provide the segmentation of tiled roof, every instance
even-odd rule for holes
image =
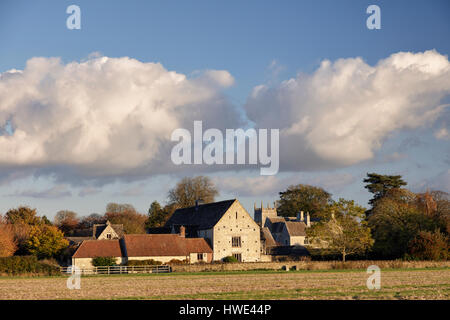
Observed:
[[[121,257],[122,255],[121,249],[120,247],[119,240],[84,240],[78,248],[74,254],[72,258],[84,258],[105,257]]]
[[[199,230],[212,228],[222,217],[236,200],[236,199],[229,200],[205,204],[200,205],[186,208],[178,209],[174,212],[165,225],[166,227],[174,225],[192,226],[196,226]]]
[[[203,238],[186,238],[182,237],[177,234],[138,234],[134,235],[124,235],[123,239],[125,244],[127,257],[162,256],[186,256],[192,253],[211,253],[213,252],[211,248]]]

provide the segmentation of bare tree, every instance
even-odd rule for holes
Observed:
[[[186,177],[181,180],[174,188],[170,190],[168,196],[169,204],[180,208],[192,206],[195,204],[195,201],[201,199],[205,203],[214,202],[215,198],[218,194],[218,191],[213,183],[209,177],[202,176],[198,176],[192,178]]]

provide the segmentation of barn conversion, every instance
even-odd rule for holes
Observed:
[[[165,225],[165,229],[176,233],[180,226],[186,227],[188,237],[195,237],[204,238],[210,245],[214,253],[213,260],[218,261],[229,256],[234,256],[239,262],[255,262],[261,260],[260,227],[253,219],[237,199],[232,199],[218,202],[203,204],[197,204],[192,207],[177,209],[169,219]]]
[[[116,260],[116,264],[125,264],[129,261],[136,260],[147,260],[152,259],[164,263],[174,260],[186,261],[188,263],[193,263],[202,261],[207,262],[211,261],[213,252],[211,248],[205,240],[200,238],[185,238],[183,227],[180,234],[139,234],[123,235],[123,237],[117,240],[84,240],[72,257],[72,265],[81,268],[87,268],[92,267],[92,259],[96,257],[112,257]]]

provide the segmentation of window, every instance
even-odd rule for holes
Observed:
[[[232,237],[232,247],[241,247],[241,237]]]
[[[112,237],[111,233],[107,233],[106,237],[108,238],[106,239],[111,239]]]
[[[308,238],[306,237],[305,236],[304,243],[305,244],[309,244]]]
[[[242,257],[241,253],[234,253],[233,256],[235,258],[240,262],[242,262]]]
[[[236,212],[236,219],[238,219],[238,212]]]
[[[197,260],[199,261],[203,261],[203,253],[198,253],[197,256]]]

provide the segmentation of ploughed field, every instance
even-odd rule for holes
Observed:
[[[79,290],[69,290],[66,285],[67,277],[30,277],[26,278],[14,277],[0,277],[0,299],[445,299],[450,300],[450,268],[438,269],[413,269],[381,270],[381,288],[377,290],[369,290],[365,284],[369,275],[363,270],[303,271],[257,271],[185,273],[133,275],[82,276]]]

